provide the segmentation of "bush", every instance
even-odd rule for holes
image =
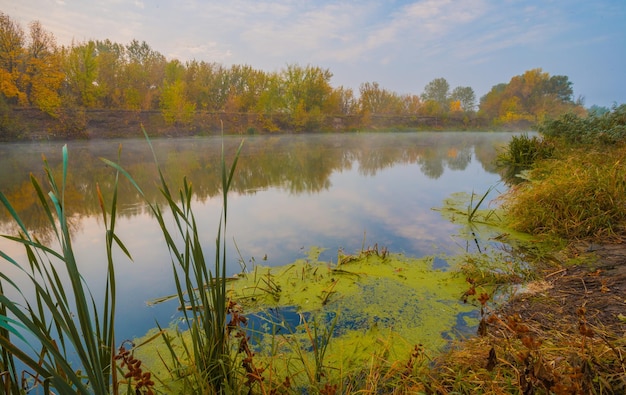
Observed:
[[[603,144],[605,145],[614,144],[626,141],[626,104],[613,107],[612,111],[600,115],[596,112],[592,112],[586,117],[581,117],[572,113],[565,114],[556,119],[546,121],[538,127],[539,132],[550,138],[559,138],[570,144]]]
[[[513,136],[505,150],[498,155],[496,162],[497,166],[502,170],[502,177],[504,181],[510,184],[519,183],[522,179],[518,177],[521,171],[528,169],[538,160],[545,159],[552,157],[554,150],[554,146],[551,142],[533,135],[531,139],[526,133],[518,136]]]
[[[498,163],[502,165],[507,165],[527,167],[532,165],[536,160],[550,158],[552,155],[555,147],[549,142],[534,135],[531,139],[526,133],[518,136],[513,136],[505,151],[498,156]]]

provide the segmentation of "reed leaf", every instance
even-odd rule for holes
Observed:
[[[173,347],[169,347],[172,359],[178,364],[181,359],[185,358],[194,364],[196,391],[204,393],[207,387],[216,393],[222,393],[232,385],[234,368],[229,351],[228,336],[226,325],[227,309],[226,280],[226,243],[223,236],[226,232],[227,214],[227,197],[234,175],[237,162],[243,143],[241,143],[230,167],[226,166],[223,143],[221,164],[223,207],[218,226],[215,255],[212,271],[209,261],[205,255],[199,235],[197,222],[192,208],[193,194],[192,184],[185,178],[182,186],[177,195],[173,194],[160,168],[156,154],[149,137],[144,128],[143,132],[153,155],[159,176],[159,189],[172,216],[175,225],[168,224],[163,210],[153,202],[148,201],[132,176],[119,165],[104,159],[105,162],[125,176],[144,198],[147,205],[154,215],[160,227],[169,251],[177,298],[182,308],[183,319],[189,331],[191,344],[188,349],[184,342],[185,355],[177,355]],[[163,339],[168,343],[169,339]]]
[[[476,214],[483,202],[489,194],[495,187],[495,186],[491,185],[488,189],[482,196],[478,202],[474,207],[473,202],[474,195],[473,191],[470,198],[470,202],[468,206],[468,222],[472,222],[475,218]]]
[[[19,269],[34,292],[34,297],[27,298],[16,284],[4,274],[0,272],[0,281],[13,287],[22,301],[9,299],[4,293],[0,294],[0,318],[3,324],[0,339],[4,364],[17,358],[38,375],[46,378],[44,384],[63,394],[110,394],[114,361],[115,344],[114,327],[116,291],[112,247],[115,242],[127,256],[131,256],[115,233],[118,175],[115,180],[111,214],[107,216],[102,195],[98,191],[102,209],[107,239],[107,280],[104,295],[104,308],[99,310],[96,301],[78,267],[72,244],[72,240],[66,216],[65,195],[68,178],[68,150],[63,146],[61,185],[59,185],[45,157],[43,158],[44,169],[50,190],[47,194],[36,179],[31,175],[31,182],[39,203],[56,237],[60,251],[48,246],[31,237],[26,226],[4,194],[0,193],[0,202],[9,212],[21,231],[19,236],[2,235],[6,239],[19,243],[25,248],[27,264],[18,262],[0,251],[2,258]],[[21,333],[29,332],[33,339],[26,343],[24,336],[16,336],[17,331]],[[17,388],[18,379],[15,371],[11,378],[13,390]],[[68,356],[74,353],[78,356],[78,364],[71,361]],[[24,344],[19,346],[10,338],[11,333]],[[21,346],[30,348],[30,352],[22,350]],[[69,289],[63,279],[69,280]],[[38,361],[31,355],[39,355]]]

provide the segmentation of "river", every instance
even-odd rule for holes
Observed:
[[[506,189],[493,163],[499,148],[509,141],[511,133],[463,132],[405,132],[401,133],[371,133],[205,137],[173,139],[156,139],[152,141],[158,161],[172,186],[180,186],[185,175],[191,181],[195,192],[194,207],[208,255],[212,257],[222,204],[220,190],[220,158],[223,144],[228,163],[243,138],[243,146],[229,197],[227,235],[229,275],[252,269],[256,265],[277,266],[287,264],[305,255],[311,246],[325,247],[320,259],[336,262],[338,249],[352,254],[369,245],[385,246],[392,252],[416,257],[462,254],[467,248],[466,241],[456,236],[462,226],[450,222],[434,209],[442,206],[444,199],[458,192],[481,194],[496,186],[486,203]],[[69,173],[66,201],[76,255],[83,274],[97,299],[104,286],[106,267],[103,226],[95,190],[98,183],[106,199],[110,196],[114,171],[98,158],[118,161],[132,175],[151,201],[163,203],[157,188],[158,174],[147,142],[140,139],[59,142],[0,143],[0,188],[23,218],[30,230],[42,240],[53,243],[53,236],[46,227],[29,179],[31,173],[45,185],[42,163],[42,153],[53,169],[60,171],[62,146],[67,143],[69,155]],[[170,260],[159,227],[130,183],[123,179],[120,184],[120,214],[117,226],[118,235],[132,253],[132,263],[118,250],[116,254],[118,304],[117,339],[140,337],[158,321],[165,324],[178,315],[176,303],[164,303],[148,308],[147,301],[175,292]],[[23,247],[0,238],[0,251],[20,262],[26,262]],[[0,209],[0,234],[14,234],[18,230],[5,209]],[[19,278],[18,271],[5,261],[0,261],[3,272]],[[27,298],[30,290],[22,289]]]

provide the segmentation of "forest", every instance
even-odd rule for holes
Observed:
[[[17,110],[36,109],[62,125],[67,137],[80,137],[85,130],[89,111],[121,111],[157,113],[165,124],[182,128],[191,126],[201,114],[222,117],[235,114],[246,119],[240,126],[240,132],[355,130],[361,128],[423,126],[430,128],[482,129],[518,126],[525,128],[569,112],[584,115],[582,99],[574,100],[572,83],[567,76],[550,74],[538,68],[513,76],[509,82],[497,84],[479,100],[470,86],[451,87],[444,77],[437,78],[428,83],[420,94],[392,92],[375,82],[361,82],[357,93],[351,88],[331,85],[332,71],[315,65],[288,64],[279,71],[263,71],[248,65],[233,65],[228,67],[218,63],[194,60],[183,62],[176,59],[168,59],[144,41],[133,40],[126,45],[105,39],[74,42],[70,46],[57,45],[56,38],[37,21],[33,21],[25,28],[8,15],[0,13],[0,138],[9,139],[19,137],[20,126],[10,120]]]

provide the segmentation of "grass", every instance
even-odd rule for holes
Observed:
[[[557,159],[538,162],[528,174],[530,181],[513,187],[506,197],[507,217],[512,227],[522,232],[551,235],[571,239],[612,237],[624,231],[626,223],[626,164],[623,159],[626,155],[626,147],[598,150],[586,147],[568,149],[566,154]]]
[[[521,173],[529,168],[536,162],[543,159],[548,159],[552,157],[554,153],[555,146],[550,140],[537,136],[529,137],[526,133],[518,136],[512,136],[510,141],[506,148],[499,153],[495,163],[502,169],[501,174],[502,178],[507,182],[514,184],[524,181]]]
[[[573,114],[566,114],[557,119],[544,122],[539,128],[544,138],[514,137],[498,161],[506,175],[513,171],[517,174],[518,166],[522,164],[527,171],[523,174],[525,181],[511,188],[505,199],[508,219],[515,229],[532,234],[550,235],[570,239],[615,237],[626,229],[626,165],[623,160],[626,155],[626,105],[615,106],[611,112],[602,115],[592,114],[584,118]],[[549,147],[549,151],[541,154],[543,147]]]
[[[10,287],[22,300],[10,299],[4,292],[0,292],[0,365],[4,393],[17,393],[29,390],[18,376],[18,360],[34,373],[33,385],[42,385],[46,393],[53,389],[61,393],[90,394],[117,394],[124,383],[130,392],[131,385],[140,393],[151,394],[154,383],[140,368],[140,363],[124,345],[116,347],[114,328],[117,299],[116,294],[115,267],[112,257],[113,248],[117,245],[130,259],[130,254],[115,232],[117,205],[117,187],[120,173],[126,177],[143,197],[142,189],[122,167],[106,158],[102,160],[116,170],[114,191],[110,205],[105,208],[105,199],[97,188],[105,230],[107,257],[107,278],[101,305],[97,304],[80,271],[73,251],[64,198],[68,168],[68,151],[64,146],[61,182],[57,180],[44,157],[44,166],[50,191],[47,195],[36,179],[31,176],[32,185],[60,247],[56,249],[42,243],[32,236],[5,195],[0,192],[0,200],[21,230],[19,236],[2,236],[25,247],[28,263],[20,263],[0,250],[0,256],[22,272],[34,292],[34,299],[24,295],[20,290],[22,286],[4,273],[0,273],[0,290]],[[222,154],[222,177],[223,209],[216,240],[216,253],[211,271],[210,259],[204,256],[191,203],[193,194],[191,185],[185,180],[178,196],[173,195],[160,170],[161,191],[174,218],[175,226],[166,224],[165,215],[160,206],[146,200],[162,229],[170,254],[178,298],[182,306],[184,320],[191,333],[191,348],[184,348],[184,356],[170,347],[172,360],[191,361],[193,374],[184,378],[190,380],[188,388],[199,393],[222,393],[234,384],[234,368],[229,347],[227,322],[228,306],[225,275],[226,247],[223,236],[226,231],[227,215],[227,195],[233,178],[238,152],[232,165],[227,169]],[[70,357],[74,352],[78,357],[78,365],[73,364]],[[127,370],[123,378],[117,376]]]

